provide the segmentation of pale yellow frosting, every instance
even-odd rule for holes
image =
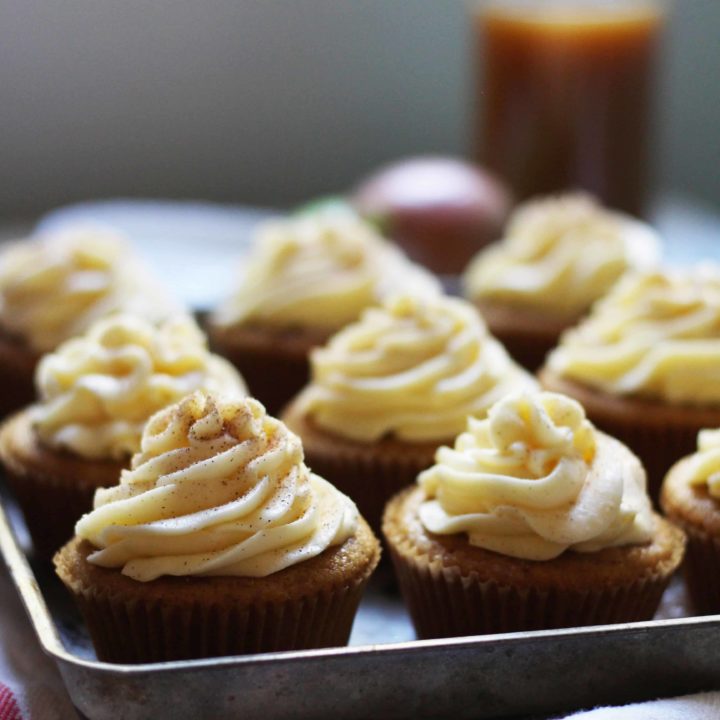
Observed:
[[[49,446],[68,450],[83,457],[94,459],[123,459],[138,451],[144,424],[156,412],[198,388],[217,393],[244,395],[246,391],[243,381],[230,363],[208,351],[205,337],[190,316],[179,316],[165,321],[158,326],[132,315],[118,314],[99,321],[83,336],[64,342],[54,353],[43,356],[36,371],[36,380],[39,402],[33,409],[34,427],[42,441]]]
[[[710,494],[714,497],[720,499],[720,429],[704,429],[698,435],[698,451],[688,459],[687,471],[690,484],[695,486],[706,485]]]
[[[317,349],[311,354],[312,381],[298,400],[302,412],[323,428],[350,439],[369,442],[388,435],[411,441],[444,440],[453,437],[464,428],[468,414],[483,415],[494,402],[512,390],[536,388],[535,380],[512,360],[504,349],[489,333],[475,308],[463,300],[442,296],[424,298],[402,295],[391,298],[382,307],[367,309],[360,320],[336,334],[324,348]]]
[[[253,399],[223,399],[198,392],[152,416],[144,431],[141,452],[134,456],[131,469],[123,471],[118,487],[97,490],[93,510],[77,523],[76,534],[100,549],[89,556],[89,562],[105,567],[122,568],[122,573],[143,582],[165,575],[211,575],[263,577],[315,556],[331,546],[340,544],[355,533],[359,515],[353,502],[305,466],[300,440]]]
[[[529,560],[549,560],[568,550],[591,552],[607,547],[645,543],[651,538],[652,510],[645,488],[645,473],[637,458],[621,443],[597,431],[585,416],[583,408],[575,401],[559,394],[519,392],[506,397],[491,408],[486,419],[468,418],[467,430],[458,437],[453,448],[441,447],[436,454],[436,465],[421,473],[418,480],[428,499],[420,506],[420,520],[428,531],[438,534],[467,533],[470,544],[502,554]]]
[[[440,293],[440,285],[428,272],[412,263],[396,248],[384,239],[368,224],[350,211],[335,207],[302,214],[265,225],[258,235],[252,253],[246,263],[240,285],[235,293],[217,311],[214,319],[217,324],[229,326],[255,321],[272,325],[310,327],[320,329],[335,330],[357,319],[364,309],[377,303],[391,292],[406,291],[423,295]]]
[[[548,358],[549,368],[562,376],[617,395],[634,395],[682,403],[703,405],[720,403],[720,267],[706,266],[685,271],[633,273],[623,278],[606,297],[597,304],[587,319],[564,335],[559,346]]]
[[[659,244],[656,234],[648,225],[625,215],[605,209],[590,196],[582,194],[570,194],[529,201],[519,206],[511,217],[504,239],[479,253],[470,264],[464,276],[465,293],[470,297],[528,306],[563,316],[576,316],[587,310],[594,301],[603,296],[617,279],[629,268],[646,268],[656,265],[659,254]]]
[[[95,226],[82,225],[17,242],[0,253],[0,325],[7,331],[17,335],[38,352],[51,351],[63,341],[87,330],[94,321],[115,312],[126,311],[154,320],[167,317],[179,311],[179,306],[149,273],[123,238],[110,230]]]

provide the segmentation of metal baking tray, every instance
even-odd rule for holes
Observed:
[[[117,665],[97,661],[84,626],[68,595],[48,567],[37,566],[26,553],[26,532],[19,512],[6,492],[0,494],[0,549],[45,652],[56,661],[70,696],[80,713],[90,720],[135,720],[173,716],[173,720],[242,718],[246,720],[405,718],[492,718],[560,713],[598,704],[620,703],[720,687],[720,616],[667,618],[683,611],[683,587],[679,581],[672,585],[659,615],[666,618],[648,622],[586,628],[423,641],[416,641],[399,597],[382,585],[370,587],[359,612],[349,647],[142,665]]]

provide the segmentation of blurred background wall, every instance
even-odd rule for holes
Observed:
[[[470,76],[470,29],[463,0],[61,0],[0,0],[0,217],[25,217],[75,199],[114,196],[192,197],[279,206],[347,187],[377,164],[402,155],[425,152],[463,153],[469,148]],[[720,0],[677,0],[666,47],[657,160],[661,185],[720,205]]]

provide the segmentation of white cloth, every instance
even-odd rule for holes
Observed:
[[[717,720],[720,716],[720,692],[705,693],[689,695],[681,697],[627,705],[620,707],[604,707],[564,716],[564,720]]]
[[[77,715],[66,691],[54,661],[43,653],[5,566],[0,562],[0,681],[11,690],[18,704],[24,720],[75,720]]]

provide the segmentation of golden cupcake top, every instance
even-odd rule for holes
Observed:
[[[503,239],[480,252],[470,264],[464,276],[465,293],[470,298],[534,307],[557,315],[574,317],[586,311],[594,301],[603,296],[617,279],[630,268],[647,268],[655,265],[659,255],[659,243],[655,232],[646,224],[627,216],[602,207],[592,196],[576,193],[531,200],[518,206],[510,219]]]
[[[597,303],[588,318],[562,336],[559,347],[547,358],[550,369],[561,376],[616,395],[639,396],[672,402],[701,405],[720,403],[720,387],[718,371],[720,364],[720,267],[708,265],[680,271],[632,273],[622,279],[604,299]]]
[[[77,522],[76,533],[99,549],[87,558],[94,564],[121,569],[123,574],[142,582],[164,575],[186,575],[264,577],[322,553],[328,547],[341,544],[355,533],[359,516],[353,502],[305,466],[300,440],[277,419],[268,416],[260,403],[250,398],[225,399],[198,391],[153,416],[144,430],[140,452],[133,457],[131,469],[122,472],[118,486],[96,491],[93,511]]]
[[[320,329],[335,330],[357,319],[364,309],[375,304],[391,292],[405,290],[423,295],[439,293],[439,283],[426,271],[410,262],[400,251],[384,239],[366,222],[349,209],[335,206],[304,213],[266,224],[259,232],[236,291],[215,313],[214,321],[220,325],[231,326],[253,321],[269,325],[311,327]]]
[[[685,471],[689,484],[693,486],[705,486],[712,497],[720,500],[720,429],[706,429],[699,432],[697,443],[697,451],[686,460]]]
[[[645,488],[645,473],[636,457],[625,446],[596,430],[578,402],[559,394],[518,392],[507,396],[491,408],[485,419],[469,418],[466,431],[458,436],[453,447],[439,448],[434,466],[420,474],[418,481],[427,498],[420,507],[420,521],[428,531],[438,534],[466,533],[470,544],[505,555],[530,560],[550,560],[568,550],[591,553],[607,547],[647,543],[651,538],[652,510]]]
[[[36,371],[36,384],[39,400],[32,410],[34,430],[47,446],[68,450],[82,457],[93,459],[123,459],[138,451],[144,424],[155,412],[197,389],[226,394],[245,394],[246,390],[242,379],[230,363],[208,351],[205,337],[190,316],[176,316],[156,326],[144,319],[128,314],[117,314],[99,321],[83,336],[65,342],[53,353],[43,356]]]
[[[366,310],[360,320],[337,333],[325,347],[314,350],[311,356],[312,381],[298,399],[299,409],[317,425],[343,437],[370,443],[388,435],[411,441],[445,440],[464,429],[467,415],[483,415],[492,404],[512,390],[536,388],[535,380],[511,359],[500,343],[491,336],[475,308],[463,300],[442,296],[423,298],[400,294],[388,300],[382,306]]]
[[[115,312],[131,312],[154,321],[178,313],[179,306],[150,274],[125,240],[113,231],[97,226],[81,225],[16,242],[0,254],[0,326],[7,332],[17,336],[38,352],[50,352],[63,341],[82,333],[96,320]]]

